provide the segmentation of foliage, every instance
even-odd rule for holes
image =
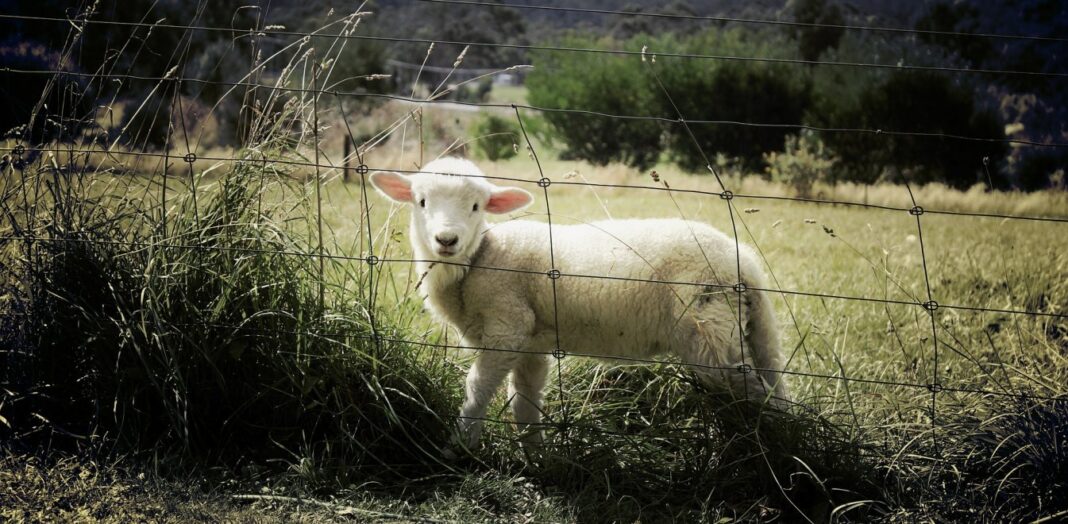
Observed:
[[[44,434],[109,434],[128,449],[170,449],[195,458],[246,457],[258,460],[303,458],[336,473],[375,465],[388,472],[391,463],[427,460],[446,432],[437,414],[451,411],[432,372],[415,363],[406,344],[374,343],[374,335],[392,336],[389,316],[376,314],[377,332],[371,328],[366,302],[333,295],[325,310],[317,299],[319,286],[333,286],[316,272],[314,259],[276,254],[312,251],[315,247],[273,226],[278,219],[259,209],[262,170],[241,162],[196,212],[187,200],[168,218],[167,229],[123,203],[71,195],[61,202],[70,212],[24,231],[38,236],[34,244],[9,244],[19,255],[5,262],[5,280],[21,274],[25,280],[5,313],[21,315],[20,329],[5,332],[4,346],[22,348],[6,365],[1,381],[16,394],[6,414],[13,426],[25,432],[36,416],[45,421]]]
[[[634,56],[616,57],[584,53],[541,53],[534,56],[535,69],[527,76],[528,98],[532,105],[548,108],[578,109],[609,114],[641,114],[655,105],[655,92],[649,89],[640,59]],[[564,146],[563,157],[582,159],[597,165],[617,161],[645,170],[655,163],[660,153],[661,126],[653,122],[634,120],[620,120],[589,114],[572,114],[550,111],[544,115]],[[564,46],[583,47],[590,46],[611,47],[619,44],[611,39],[594,40],[573,37],[562,42]],[[629,47],[639,46],[635,40],[625,44]]]
[[[659,93],[659,114],[677,118],[676,108],[687,120],[712,120],[725,122],[708,124],[673,125],[667,129],[667,144],[673,158],[686,170],[705,170],[705,156],[721,153],[738,158],[750,169],[760,169],[763,153],[779,149],[789,128],[739,125],[735,122],[766,124],[796,124],[801,121],[811,97],[809,81],[791,66],[782,64],[676,59],[659,59],[657,71],[668,94]],[[733,30],[702,33],[679,43],[683,50],[694,53],[748,56],[789,57],[793,54],[782,37]]]
[[[481,157],[491,161],[503,160],[514,157],[517,151],[517,144],[521,142],[520,130],[518,125],[514,120],[500,117],[492,114],[485,114],[473,125],[473,138],[475,142],[475,149]]]
[[[976,24],[981,12],[975,6],[964,3],[950,3],[942,1],[931,5],[927,12],[916,22],[916,29],[923,31],[918,36],[921,41],[938,45],[955,52],[974,66],[978,66],[991,57],[995,49],[990,40],[985,38],[967,38],[956,36],[936,34],[930,32],[953,32],[974,33],[983,32]]]
[[[852,101],[833,92],[822,95],[813,114],[820,125],[835,128],[875,130],[879,133],[831,132],[824,134],[825,143],[841,158],[839,179],[871,183],[884,176],[916,183],[942,182],[957,188],[966,188],[976,183],[988,181],[987,168],[995,178],[1008,151],[1004,139],[1004,128],[995,112],[987,110],[969,87],[957,84],[945,76],[927,71],[897,71],[886,76],[872,75],[850,88],[855,97]],[[979,140],[958,139],[952,136],[974,137]],[[899,131],[912,134],[894,134]]]
[[[1025,155],[1015,164],[1016,186],[1025,191],[1035,191],[1050,188],[1064,188],[1064,175],[1068,170],[1068,154],[1061,152],[1037,151]],[[1056,173],[1060,173],[1059,179]]]
[[[92,120],[94,109],[91,103],[93,88],[79,75],[80,71],[72,66],[57,53],[34,41],[11,41],[0,41],[0,60],[4,65],[4,71],[0,71],[0,89],[4,102],[0,107],[0,137],[16,137],[27,143],[71,137],[80,132]],[[41,74],[49,71],[64,71],[76,74]],[[7,67],[21,72],[6,71]]]
[[[825,146],[819,136],[810,131],[804,131],[798,135],[787,135],[783,152],[770,152],[763,155],[767,165],[766,172],[773,181],[782,182],[794,188],[800,197],[809,197],[813,183],[829,179],[828,174],[838,160]]]
[[[55,159],[41,158],[16,170],[8,164],[0,204],[8,234],[0,242],[0,347],[11,348],[0,371],[5,439],[18,434],[23,442],[63,443],[107,435],[107,443],[123,451],[148,452],[207,464],[292,463],[313,478],[402,476],[436,464],[449,427],[438,415],[452,412],[454,400],[442,383],[448,370],[418,362],[408,343],[396,342],[402,315],[375,307],[366,267],[308,256],[323,248],[313,235],[286,227],[292,212],[300,217],[314,215],[307,186],[298,181],[294,165],[305,159],[293,150],[303,146],[294,129],[310,126],[311,98],[269,96],[247,131],[257,149],[239,150],[218,176],[194,175],[187,189],[153,171],[150,178],[87,173],[71,154],[61,168]],[[311,65],[299,48],[286,69],[299,71]],[[38,198],[23,198],[32,188],[41,189]],[[394,466],[402,462],[412,469],[399,474]],[[274,202],[275,195],[301,195]]]
[[[828,4],[827,0],[796,0],[793,7],[794,21],[805,24],[818,24],[823,27],[811,26],[800,27],[795,30],[799,51],[802,58],[812,61],[818,60],[820,56],[825,50],[837,48],[845,29],[838,27],[846,23],[840,7],[835,3]]]

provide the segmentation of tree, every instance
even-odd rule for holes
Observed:
[[[795,32],[798,43],[798,49],[803,59],[812,61],[817,60],[825,50],[837,47],[845,29],[838,27],[826,27],[844,25],[845,21],[840,8],[837,4],[828,4],[826,0],[797,0],[793,9],[795,21],[804,24],[821,24],[825,27],[798,27]]]
[[[656,107],[655,94],[642,67],[641,58],[634,56],[611,57],[584,53],[541,53],[534,56],[534,70],[527,77],[528,98],[532,104],[540,107],[575,109],[611,114],[647,114]],[[549,111],[544,116],[564,145],[563,157],[583,159],[600,166],[617,160],[643,170],[656,162],[661,150],[661,126],[655,122],[639,120],[622,120],[588,114],[575,114]],[[611,48],[620,44],[609,39],[598,41],[571,37],[563,42],[563,46]],[[635,42],[627,45],[632,48],[639,44]]]
[[[874,181],[873,176],[889,170],[915,183],[941,182],[963,189],[986,179],[985,169],[997,172],[1007,152],[1007,144],[986,139],[1004,139],[1004,127],[996,113],[980,107],[972,90],[956,84],[944,75],[922,71],[900,71],[892,74],[883,82],[862,93],[856,106],[838,116],[841,120],[833,123],[833,127],[878,129],[885,133],[830,133],[826,136],[828,144],[840,156],[849,178],[867,182]],[[930,135],[953,135],[980,139],[939,138]],[[925,135],[896,135],[891,131],[903,131]]]
[[[730,62],[711,65],[690,60],[666,66],[662,71],[663,82],[671,98],[661,95],[661,114],[674,116],[676,107],[687,120],[706,120],[766,124],[795,124],[800,122],[810,100],[810,88],[807,80],[791,73],[789,65]],[[691,171],[705,170],[705,157],[720,153],[741,159],[745,167],[752,170],[762,170],[765,152],[779,150],[789,130],[788,128],[724,124],[691,124],[687,127],[675,125],[668,128],[667,143],[673,158],[683,167]]]

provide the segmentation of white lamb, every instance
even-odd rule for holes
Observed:
[[[493,186],[473,163],[459,158],[443,158],[426,164],[421,173],[410,175],[377,171],[369,179],[380,192],[396,202],[412,204],[410,239],[422,281],[420,286],[428,309],[460,332],[464,347],[501,349],[506,351],[481,350],[466,379],[466,397],[460,415],[458,442],[471,448],[477,443],[490,401],[507,375],[511,373],[509,395],[516,423],[528,442],[541,441],[541,431],[527,431],[541,421],[543,393],[549,367],[548,354],[559,348],[567,354],[644,359],[662,353],[674,353],[706,381],[722,384],[752,400],[785,399],[787,395],[782,373],[783,358],[773,308],[767,294],[752,288],[766,288],[759,262],[747,246],[740,251],[740,278],[734,240],[706,224],[676,219],[604,221],[581,225],[552,225],[552,247],[546,223],[517,220],[488,225],[485,213],[503,214],[519,210],[532,202],[532,195],[523,189]],[[745,284],[740,330],[735,283]],[[551,268],[560,271],[558,279],[549,278]]]

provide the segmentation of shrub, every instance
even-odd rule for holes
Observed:
[[[522,139],[518,124],[513,120],[489,114],[486,114],[475,123],[473,129],[475,148],[480,156],[491,161],[501,160],[511,158],[516,155],[517,145]]]
[[[1034,152],[1024,156],[1015,165],[1015,178],[1017,187],[1026,191],[1034,191],[1054,187],[1063,186],[1063,173],[1068,170],[1068,154],[1055,152]],[[1057,175],[1058,172],[1062,173],[1058,179]]]
[[[534,54],[533,61],[535,68],[527,77],[528,99],[532,105],[549,108],[577,109],[610,114],[648,114],[655,105],[656,92],[649,88],[640,58],[635,56],[619,57],[585,53],[546,53]],[[598,165],[616,161],[641,169],[646,169],[655,163],[660,153],[662,127],[653,121],[623,120],[587,114],[549,112],[544,115],[564,147],[563,158],[582,159]],[[613,47],[621,45],[610,39],[595,40],[572,38],[564,41],[561,45],[576,47]],[[640,49],[640,44],[633,40],[627,47]]]
[[[817,60],[825,50],[837,47],[844,32],[843,28],[834,26],[846,24],[841,9],[836,3],[828,4],[826,0],[800,0],[794,3],[793,10],[795,21],[805,24],[818,24],[822,26],[801,26],[795,29],[794,33],[798,43],[798,47],[802,58],[812,61]]]
[[[82,76],[59,74],[53,75],[18,73],[0,70],[0,79],[5,101],[0,107],[0,136],[17,137],[31,143],[56,139],[72,139],[93,120],[94,112],[91,95],[93,91]],[[41,44],[30,41],[7,44],[0,42],[0,59],[5,67],[17,70],[40,71],[59,70],[80,72],[63,61],[60,53],[51,50]]]
[[[145,218],[159,215],[158,210],[142,213],[118,200],[71,197],[62,208],[91,210],[59,212],[57,222],[40,224],[34,244],[24,244],[3,266],[5,282],[20,275],[26,284],[11,290],[18,293],[3,315],[10,321],[19,313],[18,329],[3,331],[3,347],[19,347],[0,374],[4,387],[15,392],[4,413],[17,432],[28,432],[35,420],[45,420],[44,434],[108,435],[127,449],[161,449],[201,459],[244,457],[260,460],[304,458],[335,471],[423,460],[447,434],[437,413],[451,412],[444,386],[405,343],[375,342],[368,318],[374,312],[379,333],[387,339],[401,339],[387,314],[369,311],[365,301],[328,292],[324,310],[318,299],[320,281],[316,259],[279,253],[314,251],[312,244],[277,228],[271,214],[258,211],[262,171],[251,162],[237,166],[195,215],[187,198],[176,206],[186,211],[170,215],[167,232]]]
[[[859,94],[855,103],[837,110],[828,110],[823,121],[832,127],[859,128],[887,131],[901,131],[974,137],[984,139],[1004,139],[1004,129],[999,117],[992,111],[984,110],[972,91],[942,75],[930,72],[898,71],[881,80],[876,80],[873,86]],[[827,144],[841,156],[846,178],[871,183],[888,171],[916,183],[943,182],[956,188],[964,189],[978,182],[986,183],[984,158],[988,159],[988,166],[992,173],[998,170],[1007,152],[1007,146],[1002,142],[993,142],[892,134],[831,133],[826,136]]]
[[[178,186],[172,181],[133,175],[114,177],[97,172],[62,177],[51,160],[41,158],[13,174],[0,200],[9,234],[0,239],[0,325],[2,412],[0,439],[18,435],[20,446],[36,434],[45,442],[91,439],[108,447],[233,466],[248,458],[258,463],[300,463],[301,472],[362,475],[410,475],[440,460],[437,446],[447,440],[448,426],[438,415],[455,411],[445,377],[452,378],[445,367],[424,363],[406,342],[399,311],[374,307],[372,283],[364,265],[312,256],[322,246],[307,231],[288,229],[314,215],[311,198],[285,196],[310,194],[293,165],[304,159],[294,146],[306,147],[292,129],[310,124],[300,117],[312,113],[312,100],[269,96],[253,125],[254,149],[234,152],[235,161],[222,164],[205,188],[203,175],[194,179],[201,188],[167,195],[165,188]],[[306,54],[295,54],[287,70],[306,71]],[[45,188],[37,198],[21,198],[35,187]],[[412,470],[396,471],[398,463]]]
[[[826,179],[829,172],[838,160],[825,146],[816,134],[810,131],[805,131],[798,135],[790,135],[786,138],[783,152],[769,152],[763,156],[768,165],[766,169],[772,180],[784,183],[794,188],[800,197],[808,197],[814,182]]]

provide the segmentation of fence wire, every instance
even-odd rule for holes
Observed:
[[[48,21],[66,24],[103,25],[213,32],[220,32],[252,38],[270,35],[345,39],[400,43],[432,44],[462,47],[513,49],[527,51],[548,51],[623,56],[641,56],[648,53],[640,51],[525,44],[512,44],[478,41],[466,41],[390,36],[362,35],[346,33],[302,32],[281,29],[235,28],[157,23],[133,22],[0,14],[0,19]],[[1046,78],[1067,78],[1068,73],[999,69],[972,68],[865,62],[828,61],[767,57],[669,52],[649,52],[659,57],[708,60],[839,67],[962,73],[967,74],[1016,76]]]
[[[311,89],[265,84],[253,81],[230,82],[184,77],[178,69],[159,77],[100,71],[87,74],[62,70],[33,70],[2,67],[0,71],[20,75],[78,76],[101,82],[133,80],[155,82],[163,94],[170,93],[169,118],[181,122],[186,152],[180,157],[171,151],[170,133],[162,152],[66,147],[38,147],[21,142],[5,149],[13,167],[29,168],[31,152],[68,154],[68,164],[50,167],[54,172],[72,174],[78,169],[73,155],[84,155],[83,174],[94,156],[162,159],[162,229],[167,233],[168,180],[173,159],[187,163],[188,186],[196,222],[198,186],[194,163],[202,161],[290,165],[314,170],[316,248],[314,252],[205,245],[173,238],[164,243],[43,237],[27,232],[4,233],[0,242],[108,244],[133,249],[215,250],[313,258],[318,260],[320,309],[325,310],[325,261],[334,260],[366,264],[370,334],[274,330],[237,324],[171,325],[196,329],[225,329],[257,336],[285,333],[333,339],[343,346],[351,338],[368,339],[380,355],[385,344],[403,344],[434,349],[545,355],[555,360],[558,396],[565,399],[563,361],[567,357],[596,357],[577,348],[565,348],[561,340],[557,283],[563,279],[591,279],[720,289],[737,295],[737,329],[743,328],[745,294],[755,292],[813,298],[922,308],[931,323],[931,373],[928,381],[904,381],[826,373],[762,368],[747,362],[743,336],[740,365],[718,366],[689,362],[669,362],[688,370],[740,373],[749,381],[753,372],[930,392],[929,421],[932,428],[938,428],[938,395],[952,393],[1068,403],[1068,397],[1031,391],[998,390],[950,382],[939,374],[941,348],[937,315],[942,310],[1016,315],[1059,320],[1068,318],[1068,313],[1017,308],[991,308],[978,305],[939,303],[932,289],[922,219],[926,214],[1051,223],[1058,228],[1067,218],[925,209],[906,183],[910,208],[829,199],[736,193],[728,188],[689,126],[716,125],[783,128],[821,132],[905,136],[936,140],[976,141],[1053,148],[1068,148],[1065,142],[986,138],[903,130],[828,128],[801,124],[687,119],[671,98],[670,86],[663,84],[652,61],[645,68],[676,112],[672,117],[600,113],[579,108],[551,108],[522,105],[448,101],[482,109],[511,110],[539,178],[486,176],[491,180],[537,185],[541,189],[548,225],[549,267],[537,270],[386,256],[386,250],[376,249],[367,186],[369,173],[381,169],[407,174],[421,171],[371,166],[366,145],[355,142],[343,98],[382,98],[422,105],[447,102],[388,94],[338,91],[335,85],[320,85],[322,69],[317,61],[310,75]],[[742,279],[740,225],[749,230],[735,203],[739,199],[786,201],[807,205],[839,205],[914,216],[925,291],[923,299],[904,300],[785,289],[746,286]],[[695,282],[570,273],[560,269],[554,247],[550,189],[554,185],[648,191],[670,195],[687,194],[721,201],[730,220],[735,253],[735,282]],[[418,263],[460,265],[470,269],[519,273],[551,280],[555,345],[552,351],[532,351],[522,348],[476,347],[400,337],[383,331],[377,320],[376,282],[387,264],[414,266]],[[545,174],[523,117],[526,111],[567,113],[589,118],[639,120],[683,126],[719,187],[717,191],[551,179]],[[264,156],[260,158],[211,156],[191,147],[180,88],[185,83],[311,95],[313,158],[309,160]],[[326,178],[348,168],[349,157],[337,164],[321,159],[320,99],[323,95],[334,98],[356,161],[360,184],[362,234],[366,234],[367,249],[359,256],[327,252],[325,248],[322,187]],[[272,35],[306,38],[364,39],[398,43],[416,43],[618,55],[644,59],[650,52],[439,40],[256,28],[248,29],[0,14],[0,20],[43,21],[73,24],[77,33],[92,25],[117,25],[149,29],[224,32],[243,39]],[[507,5],[515,8],[757,24],[827,27],[863,31],[1062,42],[1068,39],[1036,36],[928,31],[829,24],[806,24],[764,20],[522,5]],[[684,53],[656,53],[662,57],[817,65],[837,67],[912,69],[944,72],[1034,76],[1050,78],[1068,77],[1068,73],[1059,73],[849,62],[834,62]],[[673,435],[615,432],[593,425],[578,425],[571,420],[566,403],[558,419],[533,425],[558,431],[567,446],[576,429],[630,438],[663,440],[706,439],[710,426],[683,428]],[[662,360],[627,357],[608,357],[614,361],[635,364],[665,364]],[[501,5],[467,0],[421,0],[427,2],[492,7]],[[512,423],[492,417],[473,417],[486,423]],[[188,40],[185,47],[178,62],[185,63]]]

